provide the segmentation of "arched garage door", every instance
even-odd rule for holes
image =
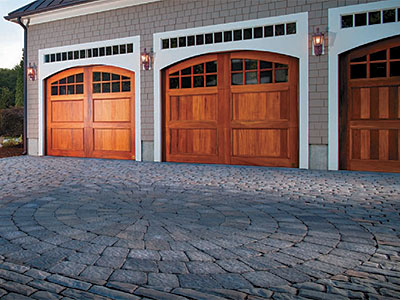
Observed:
[[[298,59],[276,54],[244,51],[206,55],[188,60],[171,67],[164,72],[164,130],[164,161],[274,166],[298,167]]]
[[[341,57],[341,75],[340,124],[340,165],[341,169],[369,171],[400,172],[400,36],[386,40],[354,50]]]
[[[74,68],[55,75],[47,80],[46,108],[47,112],[47,134],[46,139],[48,155],[61,156],[131,159],[135,159],[134,116],[134,73],[118,68],[112,67],[97,66],[93,67]]]

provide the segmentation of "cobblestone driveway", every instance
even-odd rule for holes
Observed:
[[[400,299],[400,293],[400,191],[400,175],[347,172],[323,172],[267,168],[147,163],[83,159],[18,157],[0,160],[0,296],[4,299],[157,299],[325,299]]]

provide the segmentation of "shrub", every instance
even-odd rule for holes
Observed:
[[[11,108],[9,109],[4,109],[0,110],[0,136],[14,137],[18,137],[22,135],[23,135],[24,113],[24,109],[22,108]]]
[[[22,136],[21,136],[17,138],[8,138],[4,139],[3,144],[2,142],[2,147],[5,148],[10,148],[17,147],[21,146],[22,142]]]

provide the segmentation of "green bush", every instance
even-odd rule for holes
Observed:
[[[0,110],[0,136],[14,137],[18,137],[22,135],[23,135],[24,113],[24,109],[22,108],[11,108],[9,109],[4,109]]]
[[[22,143],[22,136],[21,136],[17,138],[5,138],[2,144],[3,149],[4,148],[8,148],[17,147],[21,145]]]

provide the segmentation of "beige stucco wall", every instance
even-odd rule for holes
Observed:
[[[38,64],[38,50],[40,49],[126,37],[140,35],[141,41],[141,50],[153,47],[153,33],[240,21],[283,15],[301,12],[309,12],[309,32],[313,33],[318,26],[321,31],[327,31],[328,17],[328,8],[372,2],[377,0],[289,0],[285,1],[259,0],[165,0],[160,2],[120,9],[31,26],[29,30],[28,43],[29,62]],[[328,55],[318,57],[309,55],[309,144],[314,145],[328,145]],[[153,141],[153,73],[141,71],[141,94],[142,140],[148,142]],[[28,82],[28,139],[38,139],[38,91],[36,82]]]

